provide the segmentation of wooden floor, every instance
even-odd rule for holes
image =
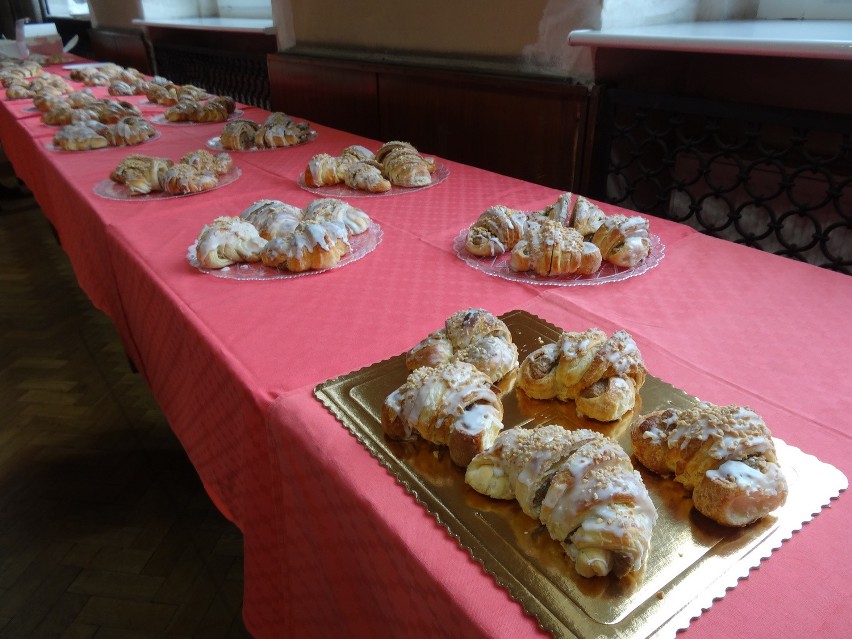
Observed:
[[[237,528],[221,516],[208,499],[190,463],[141,378],[131,371],[109,320],[94,308],[78,287],[67,259],[34,201],[28,194],[10,196],[4,187],[0,202],[0,639],[36,637],[86,638],[187,637],[247,637],[240,615],[242,596],[242,538]],[[16,186],[8,164],[0,160],[0,184]]]

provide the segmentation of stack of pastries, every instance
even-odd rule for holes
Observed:
[[[164,106],[172,106],[185,99],[192,100],[201,100],[208,96],[206,90],[190,84],[179,85],[162,78],[154,77],[147,85],[145,93],[150,102]]]
[[[194,98],[182,98],[175,104],[166,109],[163,114],[164,119],[170,122],[193,122],[197,123],[214,122],[225,122],[236,109],[236,102],[230,96],[215,96],[207,100],[201,100]]]
[[[233,165],[231,157],[225,153],[214,155],[202,148],[185,154],[176,162],[169,159],[142,155],[131,155],[122,160],[109,176],[112,181],[125,186],[128,194],[132,196],[161,192],[173,195],[182,195],[209,190],[218,186],[220,177],[230,171]]]
[[[416,435],[433,443],[448,446],[451,459],[460,466],[466,466],[475,454],[491,446],[502,427],[503,407],[499,397],[501,380],[508,379],[518,366],[518,352],[508,328],[503,321],[484,309],[467,309],[455,313],[446,320],[444,326],[423,339],[406,354],[406,366],[411,372],[404,384],[386,398],[382,412],[382,424],[385,434],[396,440],[412,439]]]
[[[123,117],[132,116],[140,117],[141,113],[137,107],[129,102],[110,99],[97,99],[85,92],[78,92],[73,96],[61,102],[45,102],[41,104],[51,107],[42,114],[42,121],[47,125],[60,126],[88,120],[93,120],[108,124],[116,122]]]
[[[13,99],[34,98],[38,96],[58,96],[70,93],[74,91],[73,87],[65,81],[62,77],[55,74],[45,72],[37,76],[23,77],[13,74],[8,77],[6,87],[6,99]]]
[[[344,184],[353,189],[376,193],[388,192],[393,186],[409,188],[421,187],[430,185],[436,166],[434,159],[423,157],[414,146],[406,142],[392,141],[384,144],[374,153],[362,145],[354,145],[346,148],[337,156],[323,153],[315,155],[309,162],[303,176],[306,186],[317,187]]]
[[[526,212],[499,205],[487,208],[468,229],[465,245],[466,250],[476,256],[496,256],[511,251],[509,266],[514,272],[533,271],[540,276],[556,276],[573,274],[586,275],[597,272],[603,260],[621,267],[634,267],[650,254],[651,247],[648,220],[640,216],[606,215],[597,205],[579,195],[571,206],[571,193],[564,193],[552,204],[539,211]]]
[[[143,143],[156,135],[157,131],[148,121],[141,117],[135,116],[125,116],[111,124],[105,124],[96,120],[84,120],[63,126],[54,136],[52,141],[55,147],[68,151],[78,151],[98,149],[110,146],[129,146]]]
[[[260,262],[269,267],[294,272],[332,268],[351,251],[350,238],[368,230],[372,221],[365,212],[342,201],[330,198],[321,198],[313,201],[301,208],[276,200],[261,200],[252,204],[237,216],[222,216],[203,228],[196,243],[195,256],[200,267],[212,269],[223,268],[239,262]]]
[[[387,395],[381,410],[381,428],[389,439],[405,441],[421,438],[438,447],[446,447],[453,463],[464,468],[464,480],[470,488],[493,499],[516,500],[524,514],[541,523],[551,538],[563,547],[576,573],[582,577],[623,577],[641,571],[649,556],[658,513],[639,471],[634,468],[630,455],[616,440],[588,428],[546,424],[534,427],[504,428],[503,389],[496,386],[519,362],[508,326],[484,309],[466,309],[453,314],[442,326],[404,354],[409,373],[403,384]],[[638,463],[659,475],[671,475],[691,492],[696,510],[724,526],[741,527],[757,521],[785,503],[787,487],[770,432],[761,418],[748,408],[701,403],[689,409],[660,409],[634,419],[629,440]],[[597,328],[579,332],[563,332],[555,343],[545,345],[526,356],[517,368],[517,386],[533,398],[575,402],[578,414],[604,423],[619,418],[634,407],[635,398],[647,375],[637,344],[625,330],[608,335]]]
[[[301,144],[309,140],[314,133],[307,122],[296,122],[286,114],[282,112],[272,112],[262,124],[258,124],[252,121],[244,119],[237,119],[227,123],[220,134],[220,141],[224,149],[239,151],[285,147]]]
[[[93,66],[86,66],[73,69],[70,74],[70,79],[81,82],[87,86],[108,86],[115,81],[124,81],[129,83],[140,81],[144,81],[144,75],[136,69],[130,67],[126,67],[112,63],[106,63]]]
[[[7,89],[6,99],[19,99],[23,97],[33,97],[30,95],[19,95],[23,92],[29,90],[32,82],[37,78],[45,73],[41,64],[32,60],[2,59],[0,62],[0,84]],[[9,89],[12,89],[12,95],[9,94]]]

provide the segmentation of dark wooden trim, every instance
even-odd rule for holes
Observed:
[[[598,83],[625,88],[699,98],[722,100],[740,103],[847,115],[852,112],[852,92],[844,90],[844,78],[848,78],[852,72],[852,62],[845,60],[821,60],[802,58],[639,50],[601,48],[596,53],[595,66]]]

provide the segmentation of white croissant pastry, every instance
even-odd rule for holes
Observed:
[[[575,201],[568,219],[567,224],[575,229],[586,238],[591,238],[605,220],[606,216],[602,209],[583,196],[578,196]]]
[[[721,524],[729,526],[745,526],[761,518],[785,503],[787,495],[787,484],[778,462],[771,433],[761,417],[748,408],[734,405],[722,406],[703,403],[691,409],[664,409],[647,415],[631,429],[631,439],[636,458],[650,470],[661,475],[670,475],[692,492],[693,503],[698,511]]]
[[[303,218],[303,211],[297,207],[278,200],[264,199],[253,203],[241,213],[240,217],[253,224],[264,239],[270,240],[276,237],[282,237],[294,231]]]
[[[505,323],[485,309],[467,309],[458,311],[449,317],[442,328],[432,333],[412,348],[406,355],[406,365],[410,371],[423,366],[434,366],[453,361],[463,361],[468,362],[487,375],[493,383],[498,384],[518,367],[518,348],[513,342],[511,333]]]
[[[260,260],[260,252],[264,247],[266,243],[253,225],[238,217],[225,216],[217,218],[210,224],[204,226],[197,240],[196,247],[196,256],[201,267],[217,269],[239,262],[254,262]]]
[[[599,247],[603,259],[621,267],[633,267],[647,257],[651,250],[651,242],[649,232],[649,223],[647,219],[640,216],[628,216],[617,214],[604,219],[592,238],[592,242]]]
[[[297,272],[333,268],[351,249],[346,228],[342,222],[326,220],[319,221],[305,219],[298,224],[293,232],[282,237],[273,238],[263,249],[260,256],[266,266]]]
[[[489,378],[471,364],[464,362],[452,362],[433,367],[422,367],[410,373],[405,383],[387,397],[382,409],[381,421],[384,433],[392,439],[407,440],[417,435],[430,442],[448,447],[451,459],[457,465],[466,466],[475,454],[489,447],[502,428],[503,406],[493,389]]]
[[[520,365],[517,384],[527,395],[535,399],[547,399],[574,400],[578,413],[595,420],[605,422],[619,419],[635,406],[636,395],[646,379],[646,371],[641,354],[631,335],[623,330],[617,331],[610,337],[596,327],[583,332],[564,332],[555,343],[545,345],[529,354]]]
[[[469,229],[466,242],[466,249],[471,253],[478,256],[495,256],[510,250],[520,241],[523,236],[527,220],[527,213],[501,205],[497,205],[488,208],[481,214]]]
[[[657,513],[639,473],[634,470],[626,452],[613,440],[588,429],[568,430],[556,424],[533,429],[515,428],[503,431],[491,447],[473,458],[466,470],[465,481],[475,490],[496,499],[517,499],[524,513],[544,524],[551,538],[561,543],[582,577],[613,575],[619,577],[641,569],[649,552],[653,526],[657,519]]]
[[[325,220],[343,223],[351,236],[362,233],[368,229],[371,221],[369,216],[363,211],[341,200],[333,198],[319,198],[308,203],[304,210],[304,218],[321,221]]]
[[[585,241],[578,231],[553,220],[547,219],[540,223],[528,222],[523,238],[513,247],[509,265],[511,269],[519,272],[532,271],[542,276],[556,276],[572,274],[588,275],[596,272],[600,267],[602,259],[600,251],[596,245]]]

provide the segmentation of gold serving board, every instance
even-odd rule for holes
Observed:
[[[646,567],[639,573],[619,580],[608,577],[585,578],[578,575],[559,544],[550,538],[543,526],[523,513],[515,501],[493,500],[476,492],[464,483],[464,470],[452,463],[446,450],[422,440],[398,442],[385,438],[381,426],[381,409],[386,396],[404,382],[408,374],[403,354],[316,386],[315,394],[366,448],[403,484],[544,628],[559,637],[644,637],[659,632],[674,635],[730,588],[848,485],[840,471],[776,439],[777,452],[791,489],[786,505],[771,515],[744,529],[722,527],[695,511],[688,493],[674,481],[656,476],[636,463],[659,514]],[[534,427],[555,422],[569,428],[591,428],[615,439],[630,453],[629,425],[637,415],[668,406],[686,407],[699,400],[649,374],[636,408],[619,421],[608,425],[577,417],[573,402],[530,400],[520,390],[510,389],[503,397],[505,427]],[[511,311],[501,317],[512,333],[521,359],[543,344],[556,341],[562,330],[525,311]]]

